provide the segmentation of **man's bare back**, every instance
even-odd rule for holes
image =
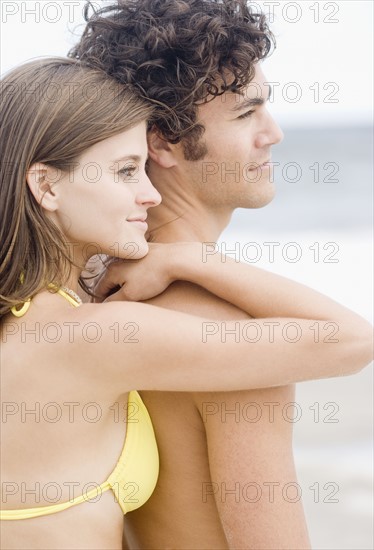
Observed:
[[[263,411],[271,410],[263,403],[279,403],[275,410],[294,400],[294,386],[226,393],[185,393],[141,392],[152,419],[160,451],[160,473],[157,487],[150,500],[141,508],[125,517],[126,548],[220,549],[233,548],[293,549],[310,548],[301,500],[294,502],[283,498],[282,489],[286,484],[297,482],[292,453],[292,423],[286,422],[280,414],[262,414],[258,421],[252,422],[253,413],[244,414],[250,402]],[[247,319],[247,314],[203,289],[189,283],[176,282],[161,295],[146,302],[162,307],[218,320]]]

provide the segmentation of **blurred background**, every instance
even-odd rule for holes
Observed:
[[[282,0],[276,2],[250,2],[261,8],[268,16],[277,39],[277,50],[262,66],[273,87],[273,97],[268,107],[285,132],[285,140],[273,150],[276,197],[266,208],[258,210],[236,210],[230,225],[220,240],[222,251],[236,250],[244,260],[304,283],[328,295],[372,321],[372,220],[373,142],[372,81],[373,77],[372,40],[373,4],[371,0],[313,1],[290,2]],[[294,443],[297,468],[313,548],[317,550],[373,549],[372,470],[373,375],[371,368],[351,377],[298,384],[296,404],[284,413],[295,425]],[[1,1],[1,32],[0,69],[2,74],[19,63],[35,57],[66,54],[82,30],[82,0],[48,1]],[[111,4],[111,0],[92,2],[97,6]]]

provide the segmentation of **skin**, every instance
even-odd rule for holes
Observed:
[[[297,482],[292,449],[292,425],[278,413],[272,423],[265,413],[259,423],[248,423],[242,414],[222,416],[222,410],[243,410],[247,403],[255,402],[266,412],[266,402],[280,403],[278,411],[287,403],[294,401],[295,388],[291,385],[269,389],[227,393],[163,394],[146,392],[143,396],[154,424],[161,456],[161,468],[159,482],[153,495],[146,505],[125,517],[125,548],[267,548],[311,548],[301,500],[295,503],[287,502],[278,490],[273,503],[267,490],[269,482],[276,482],[281,487],[290,482]],[[149,135],[150,177],[163,196],[163,204],[150,214],[150,234],[152,242],[202,241],[215,242],[229,221],[234,208],[261,208],[273,199],[275,192],[271,167],[256,171],[258,166],[271,158],[271,147],[284,137],[265,107],[269,92],[264,74],[258,64],[254,80],[242,95],[227,93],[199,107],[199,120],[206,129],[202,139],[208,151],[202,161],[191,162],[184,159],[182,146],[165,143],[154,133]],[[148,303],[218,320],[249,319],[248,314],[195,285],[176,282],[165,292]],[[256,502],[247,502],[255,496],[244,499],[242,489],[250,481],[255,481],[262,489],[262,497]],[[239,488],[239,496],[224,493],[223,488]],[[213,403],[217,413],[206,415],[207,403]],[[259,96],[264,102],[259,105],[251,105]],[[236,175],[227,173],[236,166],[240,167]],[[253,111],[249,118],[238,118],[249,111]]]
[[[144,236],[144,226],[133,221],[159,202],[160,198],[145,172],[146,153],[146,127],[143,123],[129,131],[95,145],[82,155],[78,169],[94,161],[103,169],[100,181],[88,183],[78,175],[71,181],[63,174],[58,183],[52,169],[40,163],[32,166],[27,175],[28,188],[47,216],[57,224],[71,247],[74,264],[86,260],[88,246],[95,242],[100,253],[109,255],[116,242],[122,259],[134,258],[134,245],[139,261],[128,262],[133,268],[146,268],[140,280],[142,291],[135,299],[146,300],[163,292],[171,282],[184,279],[204,288],[249,314],[264,318],[257,322],[264,329],[267,317],[284,324],[296,318],[306,335],[291,347],[280,338],[270,347],[264,342],[252,348],[249,358],[247,341],[222,343],[217,337],[204,343],[201,337],[202,326],[209,319],[140,303],[88,304],[75,308],[59,295],[45,290],[35,296],[25,317],[4,316],[1,323],[1,390],[8,401],[18,404],[24,402],[31,410],[34,404],[50,402],[87,404],[95,400],[104,412],[98,422],[90,423],[81,414],[71,422],[68,415],[64,415],[57,426],[51,422],[23,421],[18,413],[2,424],[1,481],[28,488],[53,482],[61,488],[60,503],[71,499],[67,482],[76,482],[75,495],[82,493],[84,485],[90,482],[102,483],[113,470],[124,442],[126,422],[114,422],[111,407],[116,402],[122,411],[130,390],[177,392],[219,391],[276,386],[285,378],[290,381],[357,372],[371,360],[371,326],[357,315],[314,291],[273,274],[231,261],[223,263],[220,254],[203,263],[201,259],[201,245],[195,243],[147,245]],[[1,544],[7,549],[32,548],[83,548],[107,550],[121,548],[124,515],[109,490],[95,503],[82,503],[63,512],[24,521],[1,521]],[[331,349],[322,342],[316,343],[307,329],[311,319],[322,326],[327,319],[339,323],[341,338]],[[12,495],[2,495],[3,509],[19,509],[52,504],[43,492],[37,500],[32,491],[25,496],[18,490]],[[119,155],[137,155],[137,178],[120,180],[110,167]],[[113,319],[122,327],[130,320],[139,327],[139,342],[135,345],[113,339]],[[52,343],[44,336],[37,342],[32,333],[38,325],[44,328],[49,322],[61,328],[61,337]],[[84,329],[90,322],[101,328],[100,338],[92,344],[84,335]],[[67,286],[76,291],[80,269],[74,266]],[[97,224],[99,214],[101,223],[114,225],[103,232]],[[289,303],[289,292],[294,292],[296,305]],[[252,285],[258,289],[260,298],[251,292]],[[72,339],[70,331],[71,322],[76,328]],[[245,321],[238,321],[240,330],[245,327]],[[277,287],[277,304],[272,290]],[[274,353],[280,358],[274,366]],[[78,208],[74,201],[78,201],[84,208]],[[230,361],[235,368],[226,368]]]
[[[144,238],[145,229],[139,228],[137,223],[129,221],[141,217],[146,217],[148,208],[156,206],[161,202],[161,195],[152,185],[144,169],[147,156],[147,144],[145,140],[146,124],[144,122],[119,135],[113,136],[92,146],[81,156],[79,165],[72,174],[62,174],[57,185],[49,189],[54,196],[46,195],[43,199],[43,205],[46,209],[50,205],[50,218],[65,234],[68,242],[74,243],[74,252],[81,261],[87,260],[96,246],[100,250],[119,250],[124,257],[129,256],[134,259],[142,258],[149,250]],[[48,177],[48,170],[41,165],[36,165],[30,171],[34,186],[39,177]],[[88,167],[95,163],[100,166],[100,178],[97,177],[96,170],[90,173]],[[133,249],[127,249],[128,243],[134,243]],[[129,153],[129,143],[133,142],[134,146]],[[92,247],[87,247],[85,243],[92,243]]]

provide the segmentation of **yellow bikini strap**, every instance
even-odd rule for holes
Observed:
[[[78,307],[82,304],[82,301],[76,293],[71,290],[64,287],[62,288],[57,289],[57,293],[64,297],[67,301],[73,305],[73,306]]]
[[[29,300],[25,301],[20,309],[17,309],[17,306],[13,306],[10,311],[11,311],[12,314],[17,317],[22,317],[27,312],[29,308],[31,303],[31,299],[27,299]]]
[[[59,288],[55,285],[51,283],[48,286],[53,289],[59,294],[67,300],[72,306],[78,307],[82,304],[82,300],[80,298],[76,293],[69,289],[65,287]],[[31,304],[31,298],[22,304],[21,308],[17,310],[17,306],[13,306],[11,309],[12,314],[17,317],[21,317],[26,314]],[[22,278],[20,282],[23,282]]]
[[[10,311],[14,316],[19,317],[23,316],[28,310],[30,306],[31,302],[31,298],[28,299],[28,300],[24,302],[20,309],[17,309],[17,305],[12,307]],[[19,279],[22,285],[24,281],[24,273],[22,272]]]

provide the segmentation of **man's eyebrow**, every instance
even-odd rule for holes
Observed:
[[[230,110],[234,112],[241,110],[246,108],[255,106],[262,105],[266,102],[265,101],[262,97],[257,97],[255,98],[246,98],[243,102],[236,105]],[[269,91],[268,96],[266,100],[267,101],[270,99],[272,91],[272,87],[268,84],[268,89]]]

